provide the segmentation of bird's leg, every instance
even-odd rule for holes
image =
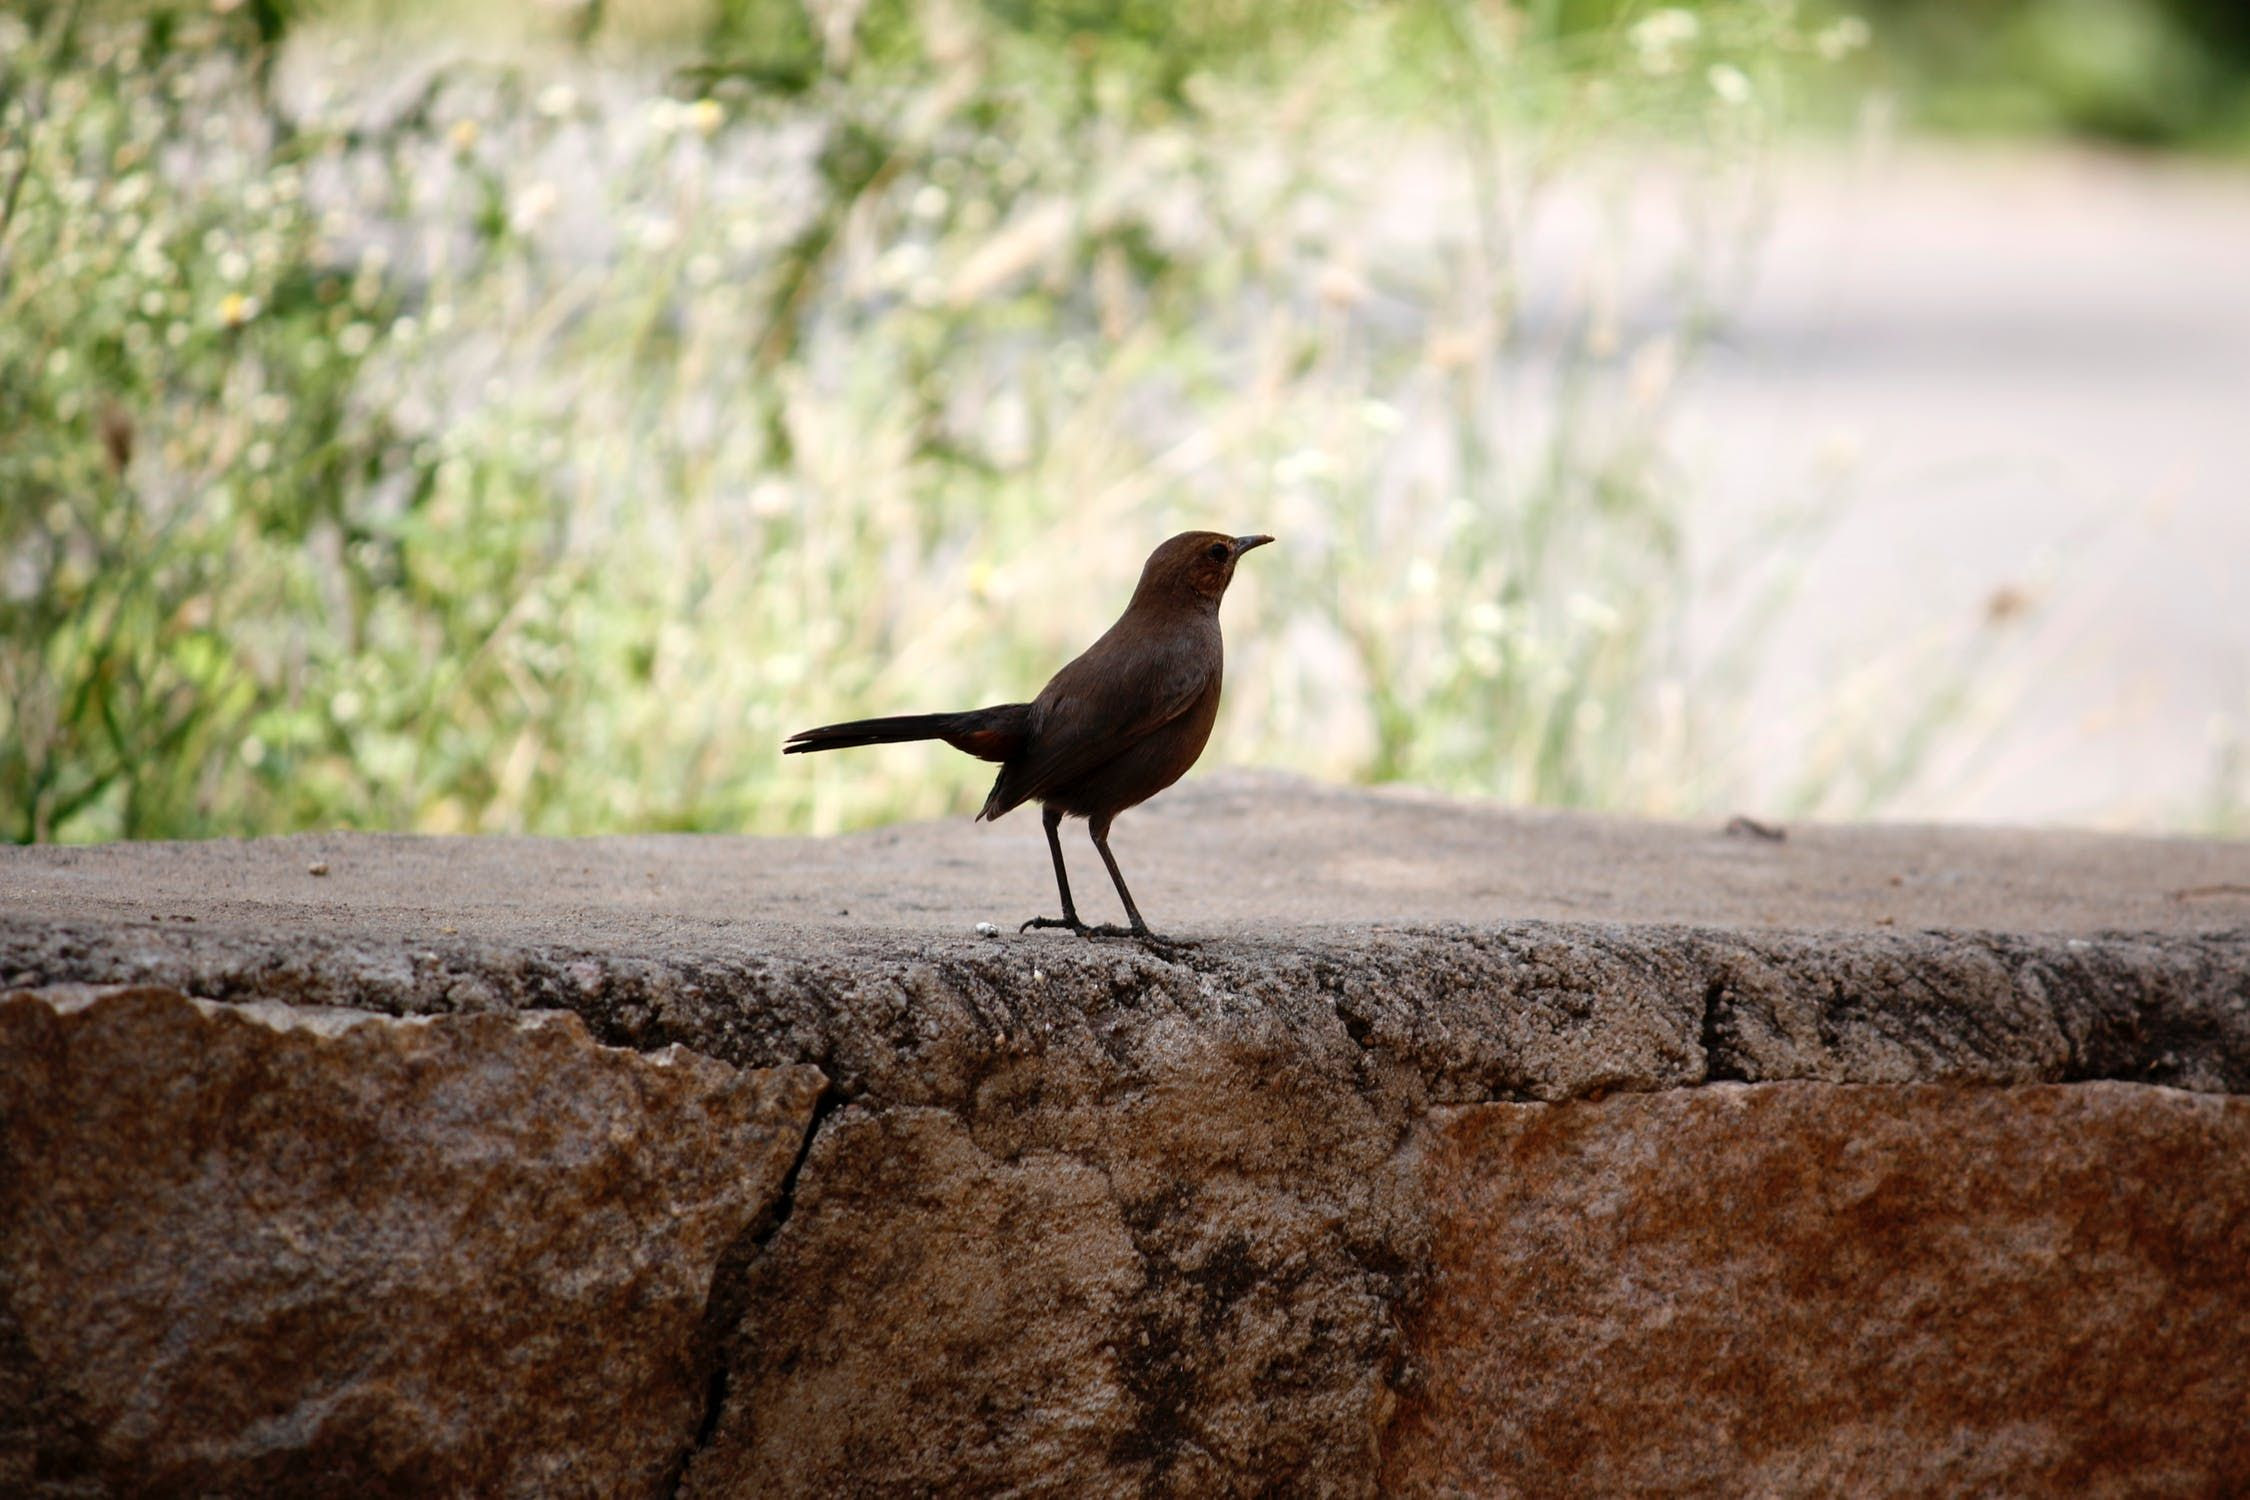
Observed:
[[[1043,809],[1043,825],[1050,848],[1063,914],[1061,918],[1033,917],[1019,926],[1019,932],[1037,928],[1063,928],[1082,934],[1089,930],[1076,914],[1069,887],[1067,873],[1058,833],[1063,814],[1060,809],[1050,806]]]
[[[1109,847],[1107,837],[1111,824],[1110,816],[1102,815],[1089,819],[1090,835],[1107,868],[1127,913],[1130,925],[1124,929],[1107,926],[1085,929],[1089,935],[1120,936],[1128,935],[1150,942],[1167,943],[1171,940],[1160,938],[1149,929],[1135,905],[1116,861]]]

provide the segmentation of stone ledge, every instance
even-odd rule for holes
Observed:
[[[2183,1276],[2233,1242],[2193,1213],[2250,1214],[2250,1184],[2145,1145],[2194,1093],[2234,1122],[2250,1076],[2250,858],[2244,845],[1980,831],[1793,829],[1785,840],[1234,780],[1184,789],[1121,827],[1119,849],[1144,907],[1196,944],[1168,956],[1055,934],[977,938],[971,928],[1051,901],[1036,827],[935,825],[826,841],[320,839],[0,853],[0,982],[164,985],[208,1001],[458,1017],[566,1009],[601,1043],[648,1052],[677,1044],[737,1069],[816,1066],[832,1085],[764,1228],[727,1257],[700,1326],[717,1341],[704,1424],[672,1450],[686,1493],[972,1490],[1196,1494],[1258,1486],[1367,1494],[1382,1484],[1538,1489],[1562,1477],[1659,1473],[1673,1461],[1809,1494],[1846,1471],[1752,1461],[1748,1441],[1621,1422],[1593,1468],[1553,1459],[1554,1424],[1631,1398],[1600,1383],[1601,1362],[1511,1414],[1431,1405],[1433,1390],[1488,1403],[1505,1346],[1464,1312],[1446,1268],[1525,1215],[1586,1212],[1524,1174],[1517,1146],[1441,1147],[1464,1110],[1591,1121],[1597,1162],[1668,1150],[1653,1113],[1731,1098],[1829,1098],[1827,1107],[1751,1106],[1771,1127],[1730,1157],[1725,1130],[1698,1139],[1715,1181],[1857,1114],[1882,1125],[1896,1201],[1922,1205],[1921,1243],[2016,1232],[1981,1208],[1991,1185],[1943,1175],[1963,1131],[2009,1140],[2035,1198],[2075,1159],[2144,1177],[2132,1223],[2176,1229]],[[1916,1428],[1841,1416],[1880,1361],[1831,1379],[1828,1417],[1745,1397],[1726,1432],[1795,1421],[1794,1454],[1866,1440],[1870,1474]],[[1615,1249],[1562,1231],[1575,1256],[1523,1273],[1573,1292],[1589,1338],[1649,1348],[1651,1307],[1615,1297]],[[2087,1470],[2023,1456],[2029,1387],[1966,1427],[1954,1473],[2033,1493]],[[2100,1365],[2029,1262],[2011,1263],[2024,1340],[2066,1339]],[[1690,1184],[1603,1168],[1602,1182],[1654,1228]],[[2250,1329],[2250,1305],[2224,1276],[2198,1292],[2197,1330]],[[2213,1440],[2167,1474],[2250,1484],[2250,1458]],[[1785,1183],[1771,1212],[1813,1244],[1828,1209]],[[1746,1299],[1741,1339],[1789,1342],[1778,1309],[1815,1305]],[[1711,1260],[1679,1286],[1732,1286],[1724,1243],[1700,1239]],[[1931,1374],[1909,1396],[1941,1415],[1959,1393]],[[2143,1436],[2194,1429],[2186,1417],[2120,1415]],[[1464,1209],[1427,1170],[1457,1158]],[[1940,1343],[1978,1337],[1973,1319],[1926,1332]],[[1500,1474],[1496,1452],[1549,1455]]]
[[[0,975],[13,983],[160,984],[214,1000],[356,1007],[399,1015],[550,1009],[575,1011],[604,1043],[646,1050],[676,1044],[749,1068],[809,1062],[824,1068],[845,1098],[958,1108],[993,1070],[1027,1061],[1116,1072],[1159,1063],[1184,1028],[1253,1034],[1403,1108],[1683,1087],[1714,1080],[2021,1083],[2121,1079],[2215,1092],[2250,1092],[2250,931],[2086,937],[1948,931],[1829,933],[1539,923],[1222,939],[1164,958],[1130,944],[1041,937],[999,942],[888,934],[814,948],[738,936],[702,955],[442,939],[413,943],[228,926],[46,921],[0,916]]]
[[[1162,931],[1212,940],[1353,941],[1371,929],[1538,922],[1836,933],[1935,930],[2079,936],[2250,931],[2250,843],[2009,829],[1800,825],[1777,841],[1706,825],[1646,822],[1580,813],[1511,811],[1407,792],[1339,789],[1273,776],[1233,773],[1196,778],[1120,820],[1112,842],[1149,918]],[[909,941],[965,939],[984,921],[1012,935],[1021,918],[1053,910],[1055,894],[1037,818],[1018,815],[984,826],[957,819],[826,839],[647,836],[559,840],[331,834],[248,841],[0,849],[0,913],[124,924],[194,921],[387,943],[400,952],[453,935],[515,947],[569,946],[652,957],[721,955],[742,948],[867,957]],[[1069,824],[1064,845],[1090,920],[1120,916],[1081,825]]]

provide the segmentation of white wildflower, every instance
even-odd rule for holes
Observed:
[[[1316,293],[1322,301],[1336,307],[1348,307],[1365,299],[1369,290],[1368,282],[1356,269],[1340,263],[1330,263],[1320,271],[1316,284]]]
[[[1606,634],[1616,629],[1621,622],[1621,617],[1616,609],[1605,601],[1585,592],[1572,592],[1565,601],[1565,613],[1573,623],[1599,634]]]
[[[547,219],[557,205],[560,193],[552,183],[542,180],[531,183],[517,195],[511,212],[511,226],[520,233],[535,229]]]
[[[1845,16],[1823,29],[1816,35],[1814,43],[1816,51],[1825,61],[1838,62],[1869,45],[1873,36],[1869,22],[1858,16]]]
[[[903,289],[929,272],[932,254],[926,246],[912,241],[896,245],[882,255],[874,269],[878,283],[888,288]]]
[[[1665,8],[1653,12],[1633,25],[1628,35],[1643,72],[1663,74],[1679,71],[1682,53],[1700,36],[1700,23],[1693,12],[1678,8]]]

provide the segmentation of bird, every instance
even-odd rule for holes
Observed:
[[[1163,943],[1141,916],[1109,845],[1114,818],[1174,784],[1199,759],[1217,718],[1223,675],[1223,645],[1217,612],[1241,556],[1275,538],[1190,530],[1165,540],[1148,557],[1126,609],[1095,643],[1058,671],[1032,701],[959,711],[879,717],[823,726],[792,735],[783,747],[784,755],[933,739],[1001,767],[976,821],[995,820],[1027,802],[1039,802],[1063,915],[1032,917],[1017,929],[1062,928],[1084,937],[1126,936]],[[1124,906],[1130,926],[1090,925],[1078,917],[1058,831],[1064,817],[1082,817]]]

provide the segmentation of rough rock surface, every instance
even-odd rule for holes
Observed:
[[[807,1159],[792,1219],[754,1268],[734,1360],[739,1392],[689,1473],[688,1494],[830,1494],[867,1484],[904,1491],[1213,1494],[1245,1481],[1287,1492],[1318,1492],[1339,1473],[1369,1474],[1397,1346],[1389,1309],[1404,1293],[1415,1227],[1381,1116],[1273,1047],[1239,1035],[1205,1044],[1182,1037],[1177,1065],[1102,1087],[1050,1089],[1034,1068],[994,1077],[968,1111],[847,1109],[832,1120]]]
[[[15,992],[0,1007],[0,1492],[110,1488],[116,1493],[647,1494],[664,1481],[702,1417],[707,1384],[696,1343],[720,1257],[778,1198],[823,1083],[811,1067],[749,1072],[679,1050],[648,1056],[596,1046],[571,1015],[445,1017],[409,1022],[362,1013],[199,1003],[169,989]]]
[[[569,1009],[604,1043],[647,1051],[677,1044],[743,1069],[813,1063],[832,1083],[782,1212],[722,1263],[706,1324],[718,1337],[707,1422],[675,1445],[684,1493],[981,1492],[1190,1495],[1245,1489],[1370,1494],[1426,1398],[1439,1234],[1471,1235],[1431,1192],[1429,1133],[1450,1109],[1509,1105],[1559,1118],[1630,1100],[1764,1095],[1769,1084],[1947,1085],[1993,1103],[2115,1079],[2120,1100],[2250,1093],[2250,845],[1926,829],[1793,829],[1785,840],[1233,781],[1182,788],[1126,822],[1118,841],[1145,908],[1196,944],[1160,952],[1051,934],[978,938],[972,923],[1027,915],[1051,896],[1037,827],[937,825],[829,841],[312,839],[130,849],[0,851],[0,980],[166,983],[224,1003],[339,1003],[408,1016]],[[1606,1398],[1599,1361],[1580,1366],[1590,1407]],[[1589,1344],[1635,1336],[1624,1324],[1583,1329]],[[2176,1171],[2149,1191],[2190,1194]]]
[[[1406,1331],[1415,1371],[1385,1448],[1383,1490],[1399,1494],[2213,1495],[2250,1493],[2250,1099],[2105,1083],[2027,1088],[1730,1086],[1544,1107],[1500,1104],[1436,1112],[1412,1153],[1431,1212],[1431,1279]]]

